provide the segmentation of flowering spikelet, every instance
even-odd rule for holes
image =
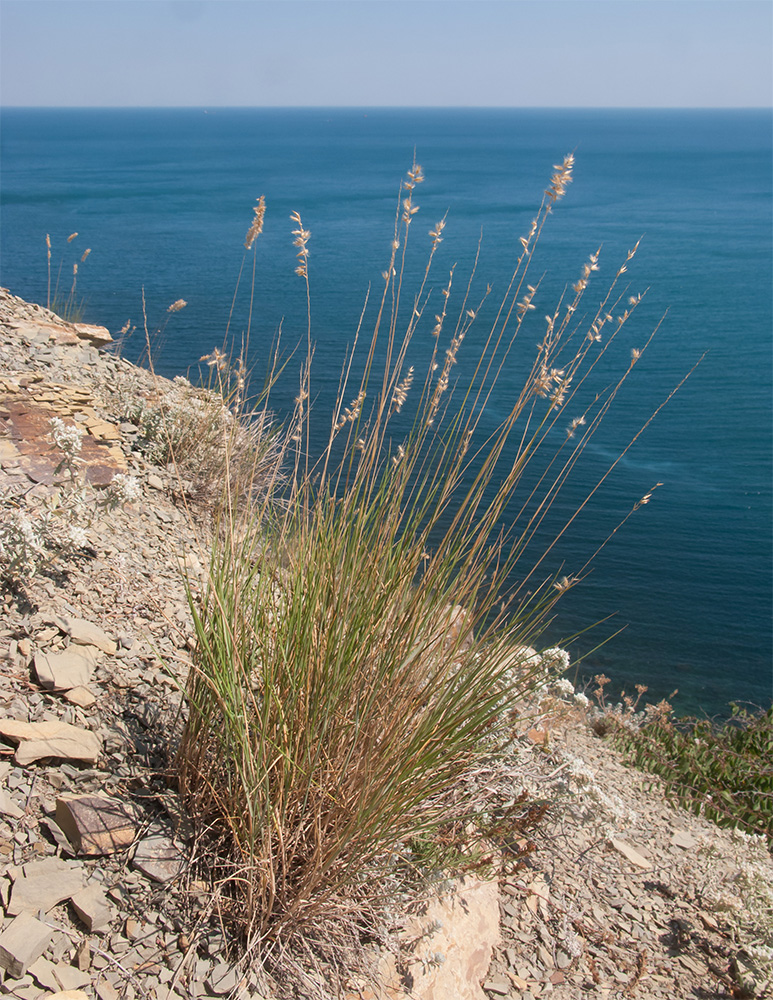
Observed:
[[[447,389],[449,384],[451,367],[456,363],[456,357],[465,335],[465,331],[461,330],[453,338],[446,352],[445,362],[430,402],[426,423],[427,427],[432,425],[440,403],[440,399]]]
[[[528,256],[531,252],[530,246],[532,238],[536,232],[538,224],[538,220],[534,219],[531,224],[528,236],[524,237],[523,236],[519,237],[519,241],[522,247],[525,256]]]
[[[527,286],[527,291],[522,300],[516,304],[516,310],[519,319],[522,319],[529,310],[533,310],[535,308],[532,302],[532,300],[536,292],[536,288],[530,285]]]
[[[251,249],[255,241],[262,231],[265,213],[265,198],[262,194],[257,201],[257,205],[253,207],[254,217],[251,225],[247,233],[244,245],[247,250]]]
[[[187,303],[184,299],[178,299],[169,306],[167,310],[168,313],[173,313],[181,310],[186,307]]]
[[[549,185],[545,192],[552,205],[565,194],[567,186],[572,180],[572,171],[574,163],[574,158],[573,154],[567,154],[560,165],[554,165],[553,169],[556,171],[551,178]]]
[[[572,286],[575,293],[579,294],[584,291],[587,286],[591,271],[598,271],[598,260],[600,249],[595,254],[591,255],[588,262],[584,264],[580,279]]]
[[[408,171],[407,180],[403,182],[404,189],[408,191],[408,195],[403,201],[403,210],[402,221],[407,227],[410,223],[413,215],[419,211],[418,206],[414,206],[412,202],[412,193],[416,185],[424,182],[424,177],[422,169],[420,165],[414,163],[412,169]]]
[[[347,423],[353,423],[358,417],[366,395],[365,390],[361,390],[357,397],[354,399],[349,407],[345,409],[343,414],[333,427],[336,432],[340,431]]]
[[[553,405],[561,405],[564,401],[565,394],[571,381],[571,376],[565,377],[563,369],[549,368],[543,363],[533,382],[532,390],[537,396],[548,397]]]
[[[550,395],[550,401],[553,406],[562,406],[565,400],[565,396],[571,382],[571,376],[566,378],[560,377],[556,380],[556,385],[551,394]]]
[[[604,325],[611,318],[608,314],[599,316],[594,320],[587,334],[587,339],[592,342],[601,342],[601,331]]]
[[[91,248],[87,248],[84,252],[81,258],[80,262],[83,263],[91,253]]]
[[[569,438],[573,438],[578,427],[585,425],[587,419],[583,416],[578,417],[574,417],[567,429],[567,435]]]
[[[446,313],[449,296],[453,279],[454,269],[452,268],[449,274],[449,280],[447,285],[442,291],[444,301],[443,305],[443,309],[440,315],[435,315],[435,325],[432,331],[432,336],[437,339],[441,332]]]
[[[304,278],[308,278],[308,253],[307,244],[311,234],[310,231],[303,229],[301,217],[298,212],[293,212],[290,217],[292,221],[299,227],[291,232],[297,238],[293,241],[293,245],[299,248],[297,255],[296,254],[299,264],[294,271],[297,275]]]
[[[664,484],[659,482],[635,504],[633,509],[637,511],[640,507],[649,503],[655,490]]]
[[[390,416],[395,413],[399,413],[404,405],[407,395],[412,383],[414,375],[414,367],[411,365],[404,379],[396,385],[391,403]]]
[[[227,358],[224,352],[219,351],[219,350],[216,346],[211,353],[212,354],[202,356],[199,360],[206,362],[209,367],[215,367],[218,371],[222,371],[226,366],[227,362]]]
[[[625,263],[621,265],[617,272],[618,277],[627,271],[627,264],[635,255],[638,249],[640,241],[637,241],[633,248],[628,252]]]
[[[73,241],[78,235],[78,231],[71,233],[67,238],[67,242],[69,243]]]
[[[403,200],[403,214],[402,219],[405,224],[409,226],[413,215],[419,211],[419,207],[412,204],[412,198],[410,195]]]
[[[442,241],[442,232],[445,226],[445,217],[437,222],[434,228],[429,231],[429,234],[432,239],[432,251],[434,252]]]
[[[404,459],[405,455],[405,448],[401,445],[397,448],[397,452],[392,458],[392,464],[396,467]]]
[[[414,163],[411,170],[410,169],[407,173],[408,180],[405,182],[405,186],[408,190],[412,190],[418,184],[423,183],[424,179],[423,170],[421,165]]]

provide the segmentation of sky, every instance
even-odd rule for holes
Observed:
[[[626,107],[770,107],[773,103],[773,4],[768,0],[0,0],[0,104],[7,106],[387,106]]]

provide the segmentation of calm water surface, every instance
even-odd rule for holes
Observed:
[[[767,112],[415,110],[7,110],[0,117],[0,280],[17,295],[46,302],[45,233],[52,236],[54,263],[63,260],[62,287],[69,288],[72,263],[90,246],[77,286],[86,298],[86,319],[118,331],[128,319],[141,328],[143,288],[151,327],[161,325],[166,306],[182,296],[189,306],[171,319],[156,360],[164,374],[185,372],[223,338],[255,198],[264,193],[269,206],[258,248],[256,314],[251,341],[252,360],[260,370],[280,325],[288,347],[305,335],[305,292],[296,276],[289,214],[298,209],[312,234],[310,271],[320,427],[335,389],[344,349],[352,340],[369,282],[377,287],[388,257],[398,185],[415,151],[427,178],[416,194],[421,210],[412,231],[412,274],[423,268],[430,226],[448,211],[447,226],[436,264],[435,290],[456,262],[456,288],[463,288],[482,232],[474,299],[488,282],[501,291],[552,168],[568,150],[576,153],[575,181],[551,220],[533,266],[542,279],[536,309],[522,338],[531,351],[543,329],[543,318],[592,250],[603,245],[598,289],[641,236],[641,247],[629,271],[632,292],[648,290],[635,324],[620,346],[619,365],[668,310],[666,320],[563,500],[566,510],[704,353],[702,364],[627,455],[562,544],[547,570],[578,568],[637,500],[660,481],[656,495],[601,552],[591,576],[561,603],[545,641],[561,640],[612,614],[615,618],[570,644],[577,658],[620,627],[624,631],[580,664],[581,676],[603,670],[620,686],[642,681],[659,697],[679,687],[678,709],[722,712],[729,700],[771,701],[771,118]],[[489,418],[501,416],[518,381],[517,363],[491,402]],[[290,406],[296,387],[288,381],[273,400],[279,411]],[[231,328],[238,334],[246,324],[246,300],[238,299]],[[138,358],[143,346],[138,335],[125,351]]]

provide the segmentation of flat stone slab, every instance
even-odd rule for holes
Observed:
[[[35,673],[41,686],[51,691],[67,691],[73,688],[86,687],[91,680],[93,668],[93,658],[78,649],[69,648],[61,653],[45,653],[40,651],[36,652],[34,660]]]
[[[9,794],[5,789],[0,789],[0,814],[7,816],[14,819],[19,819],[24,815],[24,811],[14,803]]]
[[[69,635],[73,643],[88,646],[93,646],[110,656],[116,653],[117,645],[101,628],[93,623],[81,618],[70,618],[62,616],[56,616],[55,621],[62,631]]]
[[[138,843],[133,860],[134,865],[155,881],[162,883],[170,881],[179,875],[185,863],[185,858],[180,849],[171,838],[158,828],[151,828],[151,833]]]
[[[71,897],[71,903],[77,914],[89,931],[93,933],[100,933],[106,931],[116,915],[116,911],[103,890],[99,885],[92,883]]]
[[[48,858],[23,866],[23,874],[14,880],[7,912],[12,916],[27,912],[35,914],[41,911],[47,912],[82,889],[84,877],[81,867],[73,867],[57,858]]]
[[[50,419],[58,413],[52,406],[34,404],[22,397],[0,399],[5,412],[4,423],[11,438],[5,448],[13,450],[17,467],[33,482],[51,485],[65,481],[64,472],[56,472],[63,455],[52,443]],[[108,440],[99,440],[90,434],[82,435],[79,465],[87,482],[94,486],[107,486],[116,473],[126,473],[128,466],[120,448],[110,447]]]
[[[407,968],[414,981],[409,993],[403,990],[404,980],[392,954],[384,955],[379,965],[378,980],[389,996],[400,997],[410,996],[414,1000],[487,1000],[481,985],[489,970],[493,952],[500,940],[500,915],[498,886],[496,881],[482,881],[472,876],[457,880],[452,891],[443,896],[430,900],[424,912],[407,920],[399,934],[404,942],[421,942],[413,952]],[[444,958],[440,964],[424,963],[435,954],[441,954]],[[430,933],[426,932],[428,927],[436,928]]]
[[[64,696],[67,701],[82,708],[90,708],[96,703],[97,699],[91,690],[83,686],[77,686],[64,692]]]
[[[70,993],[80,987],[90,985],[91,979],[89,973],[81,971],[77,968],[64,962],[53,963],[41,957],[29,967],[29,972],[42,986],[60,995],[63,991]]]
[[[90,324],[76,323],[72,325],[78,337],[82,340],[86,340],[95,345],[100,346],[112,342],[113,338],[106,327]]]
[[[11,719],[2,719],[0,723],[0,735],[19,744],[15,757],[16,763],[23,766],[43,758],[57,758],[82,761],[92,764],[96,762],[101,752],[101,740],[94,732],[57,721],[51,721],[39,723],[27,723]]]
[[[41,956],[47,947],[53,934],[53,930],[27,912],[19,915],[0,936],[0,967],[4,968],[12,978],[20,978],[24,976],[29,966]]]
[[[698,840],[686,831],[678,830],[674,832],[671,841],[672,845],[676,846],[685,850],[689,850],[693,848],[698,844]]]
[[[640,868],[648,870],[653,867],[652,862],[644,857],[630,845],[619,839],[615,838],[611,838],[609,842],[612,846],[630,862]]]
[[[67,836],[77,853],[87,855],[106,855],[128,848],[134,840],[136,828],[131,812],[120,800],[98,795],[64,796],[57,799],[55,819],[58,826]]]

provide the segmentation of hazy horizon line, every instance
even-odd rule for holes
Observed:
[[[5,104],[0,101],[0,110],[203,110],[352,110],[371,111],[384,110],[419,111],[424,110],[439,111],[443,110],[536,111],[689,111],[768,111],[773,113],[773,103],[768,105],[569,105],[402,105],[378,104],[374,105],[256,104],[135,104],[107,105]]]

